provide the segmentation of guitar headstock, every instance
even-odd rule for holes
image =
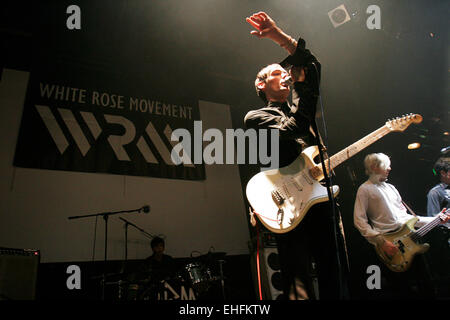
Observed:
[[[421,123],[423,119],[421,115],[417,114],[410,114],[406,115],[403,115],[405,116],[394,118],[396,119],[388,120],[386,123],[386,127],[390,129],[392,131],[403,131],[412,123]]]

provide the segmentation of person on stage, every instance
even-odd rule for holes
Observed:
[[[431,217],[435,216],[445,208],[450,208],[450,158],[446,157],[438,159],[434,166],[434,171],[441,181],[429,191],[427,195],[427,215]]]
[[[146,270],[150,270],[152,278],[153,281],[160,281],[165,280],[171,277],[176,273],[177,269],[175,261],[172,256],[165,254],[165,240],[159,237],[154,237],[151,242],[152,255],[145,259],[144,263]]]
[[[279,129],[279,167],[285,167],[296,159],[306,147],[317,144],[319,138],[313,129],[319,92],[321,65],[314,55],[307,49],[305,41],[301,38],[297,41],[283,31],[266,12],[258,12],[245,19],[254,29],[250,33],[260,39],[269,39],[290,54],[282,63],[269,64],[257,73],[255,84],[256,93],[264,102],[265,106],[250,111],[246,114],[244,121],[246,128],[261,129]],[[283,280],[283,290],[285,299],[337,299],[341,297],[340,277],[337,266],[337,254],[340,250],[337,243],[343,243],[343,237],[332,222],[330,204],[323,203],[314,206],[295,229],[283,234],[277,234],[276,236]],[[252,211],[251,216],[252,225],[256,222]],[[292,92],[292,104],[287,100]],[[339,241],[335,241],[335,231],[339,233],[337,237]],[[345,264],[345,258],[340,263]]]
[[[369,179],[358,188],[354,206],[354,224],[361,234],[370,244],[380,247],[387,256],[393,256],[400,250],[396,245],[383,237],[386,233],[398,230],[408,221],[415,217],[408,213],[398,190],[391,184],[387,182],[391,169],[391,161],[389,157],[382,153],[373,153],[366,156],[364,160],[365,171]],[[422,258],[422,255],[414,260],[410,269],[405,272],[394,272],[385,267],[381,261],[376,265],[382,266],[382,274],[387,279],[387,283],[390,287],[395,297],[402,298],[413,297],[432,298],[433,294],[426,263]],[[416,216],[419,219],[415,226],[420,227],[433,220],[433,217]],[[449,218],[448,216],[445,221],[444,218],[441,223],[445,223]],[[420,288],[414,288],[416,283]]]

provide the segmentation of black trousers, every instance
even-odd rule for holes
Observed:
[[[276,235],[283,283],[283,290],[286,298],[294,299],[333,300],[342,298],[342,292],[345,292],[346,280],[343,278],[348,270],[342,234],[331,218],[332,214],[330,203],[321,203],[312,207],[297,227],[288,233]],[[337,243],[335,236],[335,229],[337,229]],[[306,290],[307,297],[303,296]]]

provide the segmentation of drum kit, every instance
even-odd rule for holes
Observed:
[[[162,278],[153,270],[146,270],[144,277],[142,272],[123,272],[106,274],[106,266],[102,275],[89,278],[96,281],[101,280],[101,292],[102,300],[105,300],[107,291],[108,291],[108,299],[119,300],[167,300],[172,293],[171,299],[196,299],[196,296],[208,294],[208,290],[218,284],[221,286],[223,299],[225,299],[225,293],[223,268],[225,252],[210,252],[195,258],[190,257],[194,260],[186,264],[172,276]],[[147,205],[138,209],[112,212],[103,212],[78,216],[72,216],[67,219],[76,219],[102,216],[105,222],[104,257],[103,261],[105,266],[107,265],[108,223],[109,216],[117,214],[140,212],[148,213],[151,207]],[[136,225],[121,217],[118,218],[125,222],[125,261],[124,265],[128,265],[128,226],[134,227],[142,233],[142,234],[150,239],[155,237]],[[215,272],[214,266],[219,263],[219,271]],[[186,293],[186,287],[188,288],[189,294]],[[177,292],[178,286],[181,291]],[[110,292],[114,292],[111,296]]]
[[[138,277],[135,272],[109,274],[108,278],[116,277],[117,281],[106,281],[104,285],[114,288],[113,298],[111,299],[124,301],[145,300],[198,300],[208,295],[211,288],[220,288],[222,297],[219,299],[225,299],[225,293],[223,267],[224,262],[223,257],[227,254],[223,252],[214,252],[193,259],[186,263],[173,274],[162,279],[156,275],[150,270],[143,275],[141,272]]]

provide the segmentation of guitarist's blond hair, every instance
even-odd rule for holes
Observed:
[[[373,172],[372,173],[372,168],[380,168],[384,170],[389,166],[391,162],[389,157],[386,155],[382,153],[374,153],[367,155],[364,160],[365,172],[369,177]]]

